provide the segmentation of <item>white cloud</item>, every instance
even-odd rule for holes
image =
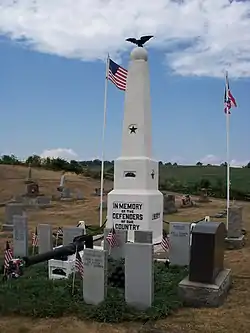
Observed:
[[[126,37],[144,34],[154,34],[156,38],[149,42],[148,46],[163,49],[166,53],[168,64],[175,73],[183,75],[220,76],[227,66],[231,77],[250,77],[250,1],[234,1],[230,4],[230,0],[159,0],[153,1],[135,0],[79,0],[75,1],[69,0],[0,0],[0,34],[8,36],[12,39],[39,51],[67,57],[71,57],[88,60],[104,59],[108,52],[114,57],[117,57],[129,48],[129,44],[124,41]]]
[[[73,151],[75,150],[64,148],[55,148],[57,149],[52,149],[44,150],[41,155],[42,158],[50,157],[51,158],[58,158],[56,157],[62,158],[66,160],[76,159],[78,156],[76,152]]]
[[[207,164],[216,165],[220,165],[220,164],[225,162],[226,161],[217,156],[210,154],[209,154],[204,157],[200,159],[200,162],[206,165]],[[242,160],[232,159],[230,162],[230,166],[233,167],[241,167],[246,165],[250,162],[246,160]]]

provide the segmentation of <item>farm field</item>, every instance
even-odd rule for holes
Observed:
[[[250,244],[247,238],[246,245],[242,250],[232,251],[226,251],[225,260],[225,266],[232,269],[233,277],[233,287],[224,305],[217,309],[191,309],[185,308],[178,311],[168,318],[156,322],[138,323],[110,324],[89,322],[84,322],[72,317],[53,319],[32,319],[24,317],[0,317],[0,333],[27,333],[31,332],[40,333],[45,332],[52,333],[78,333],[82,332],[99,333],[106,332],[115,333],[126,332],[147,333],[151,332],[188,333],[194,332],[201,333],[205,332],[212,333],[216,332],[220,333],[224,332],[233,333],[237,331],[243,332],[250,332]],[[36,211],[32,210],[28,211],[30,233],[38,223],[51,223],[55,230],[58,226],[69,225],[75,226],[79,220],[85,220],[87,224],[99,224],[99,215],[98,208],[100,198],[93,195],[95,188],[100,186],[99,181],[71,174],[66,174],[66,184],[74,192],[77,188],[82,191],[86,200],[82,202],[72,202],[64,203],[55,201],[51,208]],[[6,202],[14,195],[25,193],[25,186],[24,181],[27,175],[26,167],[0,165],[0,203]],[[168,221],[194,221],[206,215],[213,215],[225,208],[225,200],[213,199],[210,203],[202,204],[196,207],[179,209],[177,213],[165,216],[164,219]],[[61,173],[39,169],[33,169],[33,177],[40,186],[40,191],[47,195],[56,195]],[[195,178],[194,168],[197,170],[196,177],[204,177],[202,173],[198,174],[198,170],[203,169],[203,167],[166,167],[166,174],[179,172],[178,176],[170,177]],[[250,203],[242,202],[244,208],[243,219],[246,230],[250,232]],[[245,178],[250,173],[249,169],[235,169],[233,177]],[[0,232],[0,248],[3,249],[5,240],[10,239],[11,234]],[[0,222],[3,222],[4,214],[4,207],[0,207]],[[207,175],[215,170],[214,176],[218,174],[218,169],[208,168]],[[112,182],[105,182],[105,189],[112,189]],[[180,201],[181,193],[177,197],[177,206]],[[185,177],[184,169],[188,170]],[[243,177],[239,172],[243,172]]]

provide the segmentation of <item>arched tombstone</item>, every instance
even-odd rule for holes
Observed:
[[[222,304],[227,294],[231,284],[231,269],[224,269],[224,254],[225,246],[226,228],[224,223],[220,222],[204,222],[197,223],[192,232],[192,239],[189,270],[189,276],[182,280],[179,285],[179,290],[180,296],[186,305],[197,306],[218,306]]]

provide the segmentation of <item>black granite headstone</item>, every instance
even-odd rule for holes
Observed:
[[[226,228],[223,222],[203,222],[197,224],[193,230],[192,235],[191,255],[190,259],[190,263],[189,280],[195,282],[213,284],[218,274],[224,267],[224,252],[225,246]]]

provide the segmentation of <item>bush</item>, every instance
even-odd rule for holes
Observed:
[[[188,273],[186,268],[168,268],[162,263],[155,263],[154,271],[155,277],[155,297],[153,305],[149,310],[142,312],[134,309],[126,304],[124,300],[124,290],[119,288],[108,285],[108,291],[106,300],[97,306],[91,305],[87,305],[82,298],[82,281],[77,277],[75,281],[75,291],[72,297],[72,278],[65,280],[48,280],[47,264],[40,264],[26,269],[23,277],[0,283],[0,315],[22,315],[36,317],[58,317],[72,315],[82,319],[89,319],[104,322],[117,322],[135,320],[153,320],[165,317],[182,305],[178,297],[177,291],[178,283]],[[114,269],[114,265],[122,265],[113,261],[109,261],[109,272]]]

